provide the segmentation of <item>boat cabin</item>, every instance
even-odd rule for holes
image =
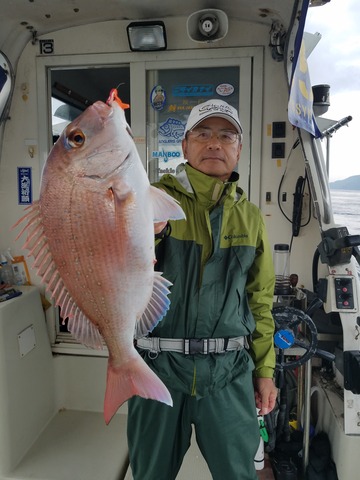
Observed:
[[[312,86],[305,60],[320,40],[318,32],[306,32],[306,16],[312,8],[325,8],[329,0],[182,0],[155,1],[127,0],[3,0],[0,9],[0,252],[5,254],[1,272],[10,263],[14,274],[13,284],[0,304],[0,480],[99,480],[132,480],[126,441],[126,403],[106,427],[102,413],[106,378],[107,350],[92,350],[76,342],[62,322],[61,313],[45,289],[23,246],[24,238],[16,239],[20,228],[11,228],[38,197],[43,167],[50,151],[63,129],[90,105],[99,100],[105,102],[114,87],[123,102],[131,106],[125,111],[142,163],[152,183],[166,173],[175,173],[184,160],[181,145],[187,117],[193,105],[211,98],[223,99],[238,109],[244,132],[238,184],[263,212],[279,276],[286,276],[285,288],[273,293],[277,330],[278,368],[285,383],[296,391],[278,404],[296,414],[298,429],[303,431],[301,466],[287,478],[302,478],[308,464],[313,427],[327,434],[339,480],[349,480],[360,467],[360,408],[359,235],[350,235],[346,225],[335,223],[326,164],[326,138],[351,119],[339,119],[329,124],[322,120],[330,103],[328,85]],[[194,439],[178,478],[212,478]],[[293,469],[293,461],[282,467],[270,464],[272,446],[265,445],[269,478],[285,478],[282,468]],[[293,330],[295,344],[285,345],[278,339],[288,330]]]

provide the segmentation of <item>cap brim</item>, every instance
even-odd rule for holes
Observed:
[[[208,115],[206,115],[193,125],[188,127],[187,128],[185,132],[185,133],[193,129],[200,124],[206,119],[213,117],[223,118],[231,123],[236,129],[239,134],[242,134],[242,126],[232,117],[225,114],[222,114],[217,112],[215,113],[211,113]]]

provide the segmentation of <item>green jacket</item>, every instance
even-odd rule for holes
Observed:
[[[229,182],[225,183],[202,173],[185,164],[185,168],[176,176],[164,175],[157,185],[179,201],[186,215],[186,220],[171,222],[171,235],[160,242],[156,247],[156,269],[163,272],[164,276],[173,283],[170,296],[171,306],[165,317],[152,332],[152,336],[167,338],[212,338],[249,336],[250,353],[255,365],[255,377],[273,377],[275,358],[273,339],[274,324],[271,312],[274,288],[274,275],[272,259],[262,215],[259,209],[247,200],[245,194],[237,185],[238,175],[234,172]],[[162,352],[151,364],[160,377],[170,386],[201,397],[221,388],[242,371],[254,368],[249,355],[244,351],[219,354],[185,356],[181,354]]]

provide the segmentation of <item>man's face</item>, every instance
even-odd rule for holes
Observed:
[[[182,142],[184,157],[192,167],[205,174],[217,178],[222,181],[228,180],[239,159],[242,146],[238,136],[233,143],[222,143],[221,138],[225,136],[232,136],[232,133],[237,133],[235,127],[226,119],[219,117],[211,117],[203,121],[194,128],[193,132],[205,132],[197,138],[196,133],[188,132],[187,137]],[[207,132],[212,133],[211,137]]]

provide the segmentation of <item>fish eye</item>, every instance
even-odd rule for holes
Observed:
[[[82,146],[85,142],[85,135],[82,130],[78,129],[76,129],[72,131],[67,135],[67,140],[68,146],[74,148],[78,148]]]

